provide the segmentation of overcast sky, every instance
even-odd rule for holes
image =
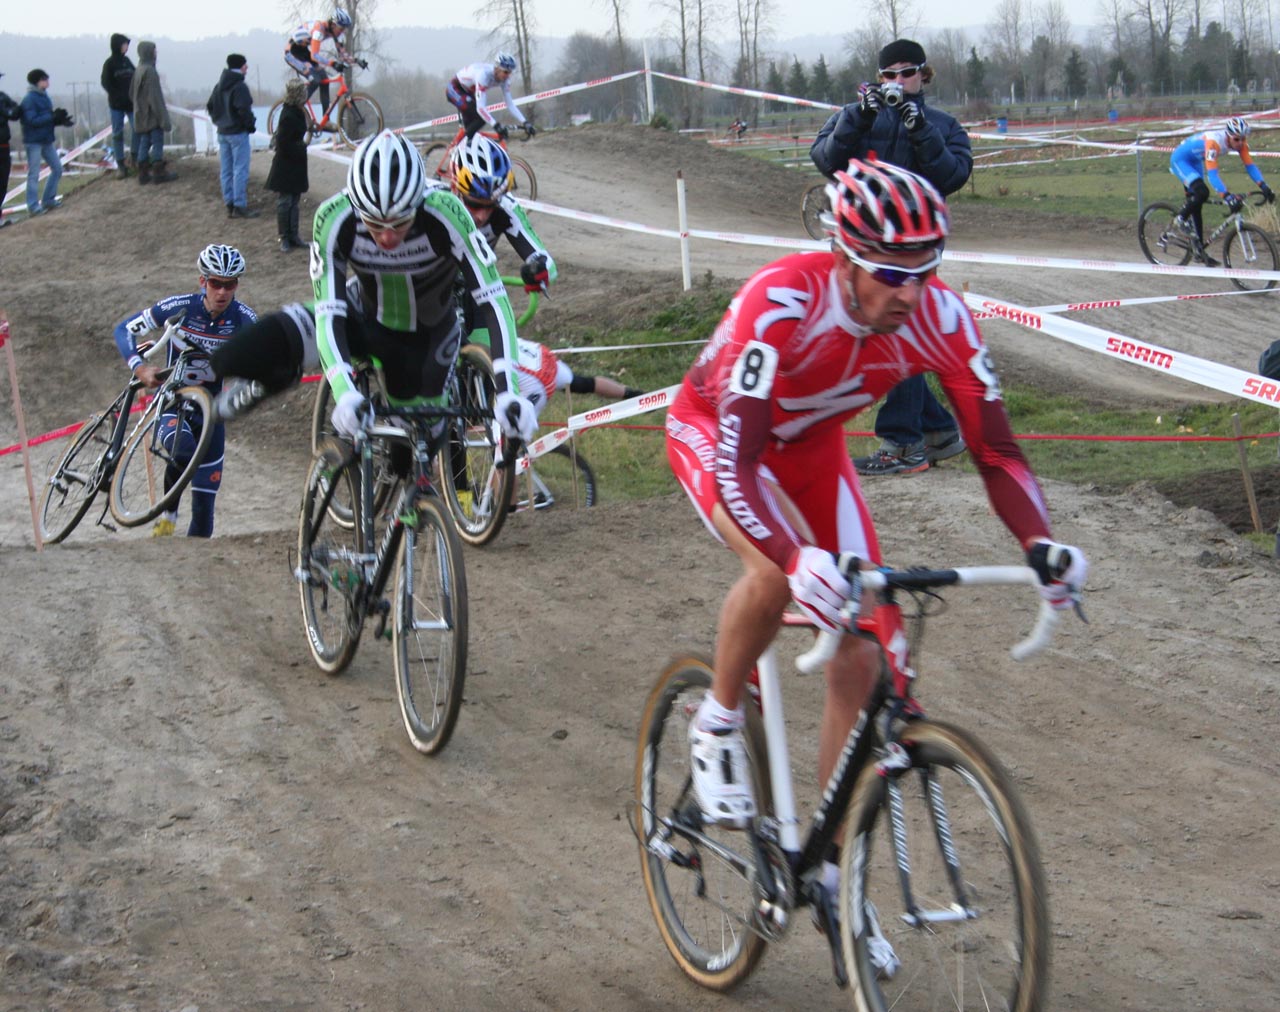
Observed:
[[[6,0],[2,30],[20,35],[55,36],[87,34],[102,36],[119,30],[129,35],[189,39],[260,29],[284,32],[292,26],[286,14],[287,5],[276,0],[213,0],[213,4],[147,0],[132,0],[122,5],[99,0],[59,0],[55,16],[32,0]],[[774,34],[778,39],[813,34],[841,35],[855,27],[862,8],[855,0],[775,0]],[[565,37],[580,29],[602,35],[611,29],[605,0],[533,0],[538,33]],[[426,27],[468,26],[465,21],[477,5],[469,0],[451,4],[436,0],[379,0],[377,16],[381,28],[399,25]],[[980,25],[989,20],[998,0],[973,0],[963,5],[963,17],[958,19],[956,5],[948,0],[916,0],[925,24],[942,28]],[[629,22],[625,29],[633,35],[656,34],[665,16],[654,0],[628,0]],[[308,4],[303,0],[303,7],[318,16],[329,9],[327,1]],[[833,11],[847,12],[849,25],[834,23]],[[1074,13],[1085,23],[1082,11]]]

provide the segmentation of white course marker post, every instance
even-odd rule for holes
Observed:
[[[677,170],[678,227],[680,239],[683,290],[688,291],[692,288],[689,236],[685,187],[682,170]]]

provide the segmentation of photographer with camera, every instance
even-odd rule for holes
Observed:
[[[871,157],[908,169],[926,179],[945,196],[959,190],[969,179],[973,163],[970,139],[955,117],[926,105],[923,89],[935,77],[921,45],[910,39],[897,39],[879,50],[879,82],[860,85],[859,99],[833,115],[819,132],[810,150],[812,161],[826,177],[845,169],[850,159],[864,160]],[[912,473],[927,470],[930,465],[963,452],[965,447],[954,418],[929,390],[924,375],[913,376],[892,388],[878,414],[874,428],[883,445],[872,456],[854,460],[857,473],[865,476]]]
[[[28,73],[28,91],[21,104],[21,124],[27,160],[26,204],[30,216],[40,215],[58,207],[60,202],[56,191],[62,174],[62,166],[55,141],[55,126],[73,126],[74,121],[64,108],[55,108],[47,94],[50,79],[47,73],[37,68]],[[50,166],[50,174],[45,186],[42,201],[38,202],[39,190],[39,173],[42,160]]]

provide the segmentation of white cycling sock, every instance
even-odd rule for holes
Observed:
[[[745,712],[740,704],[734,711],[724,707],[715,698],[712,692],[708,691],[696,715],[696,725],[700,730],[712,732],[741,728],[745,722]]]

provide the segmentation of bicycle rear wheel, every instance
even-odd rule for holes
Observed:
[[[284,106],[284,100],[279,100],[270,108],[267,119],[267,131],[270,136],[274,137],[279,124],[280,116]]]
[[[405,531],[396,577],[393,640],[397,693],[404,725],[414,748],[425,754],[435,754],[446,746],[454,730],[463,698],[468,646],[468,609],[463,550],[445,505],[436,495],[423,495],[416,500],[417,526]]]
[[[1274,242],[1264,229],[1251,223],[1241,223],[1236,230],[1230,230],[1226,235],[1223,254],[1224,266],[1228,268],[1269,271],[1280,271],[1280,255]],[[1257,291],[1274,288],[1278,282],[1272,279],[1254,279],[1231,277],[1232,284],[1240,290]]]
[[[856,1006],[865,1012],[947,1009],[1028,1011],[1041,1008],[1047,995],[1050,939],[1046,888],[1038,848],[1026,813],[1006,772],[983,746],[960,728],[921,720],[906,730],[903,741],[910,768],[881,770],[870,764],[860,775],[847,812],[841,866],[841,911],[842,948],[856,988]],[[872,913],[902,964],[890,980],[879,980],[872,958],[866,913]],[[890,812],[899,809],[903,823],[896,834]]]
[[[460,352],[455,374],[456,394],[452,402],[464,411],[464,417],[451,420],[446,444],[439,456],[439,485],[448,508],[456,522],[458,536],[468,544],[482,546],[495,539],[505,522],[515,480],[513,462],[498,465],[501,433],[493,411],[496,394],[491,356],[487,350],[477,345],[465,345]]]
[[[349,522],[344,525],[334,518],[339,510],[350,518],[359,515],[359,460],[350,459],[350,448],[335,440],[323,442],[311,465],[304,490],[299,519],[298,561],[295,576],[299,584],[302,613],[310,651],[317,666],[328,674],[339,674],[350,662],[358,646],[363,620],[358,601],[363,580],[362,559],[366,551],[361,524]]]
[[[434,142],[424,147],[422,156],[429,178],[444,182],[449,182],[447,153],[450,146],[444,142]]]
[[[830,211],[830,203],[826,193],[827,182],[825,179],[811,185],[803,192],[801,209],[804,226],[811,238],[818,240],[826,239],[826,234],[821,222],[820,215]]]
[[[202,464],[213,436],[212,397],[205,387],[188,386],[158,394],[125,441],[110,486],[110,509],[115,520],[124,527],[136,527],[175,507],[181,495]]]
[[[511,155],[510,160],[512,165],[514,182],[510,192],[518,199],[537,199],[537,181],[533,169],[527,161],[520,157]]]
[[[102,459],[109,449],[118,414],[113,409],[89,419],[76,435],[71,447],[55,460],[46,479],[39,510],[39,518],[42,541],[47,544],[57,544],[69,535],[88,511],[103,482]]]
[[[343,103],[338,113],[338,128],[341,136],[348,146],[354,148],[364,140],[381,132],[384,124],[383,112],[377,102],[370,96],[360,93],[351,93]]]
[[[516,476],[516,511],[529,509],[544,510],[557,505],[561,508],[592,507],[597,503],[597,491],[594,473],[585,458],[572,445],[564,444],[537,458],[525,476]],[[532,502],[529,496],[532,488]]]
[[[1194,251],[1192,237],[1186,234],[1175,222],[1179,210],[1170,205],[1163,203],[1153,203],[1143,210],[1138,223],[1138,236],[1140,247],[1150,263],[1180,266],[1189,264]]]
[[[664,943],[679,967],[699,985],[727,992],[749,976],[766,950],[768,942],[750,926],[757,907],[757,891],[748,875],[753,873],[754,858],[748,833],[704,824],[693,792],[688,728],[712,680],[711,663],[706,657],[691,655],[674,658],[662,674],[647,700],[642,719],[635,768],[636,812],[640,855],[645,891]],[[747,740],[756,798],[765,810],[772,804],[762,735],[753,709],[748,708]]]

